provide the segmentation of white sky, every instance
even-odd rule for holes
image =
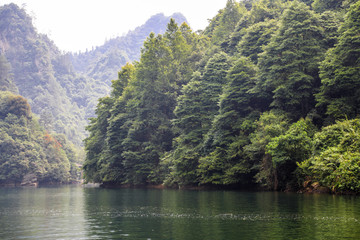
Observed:
[[[193,30],[203,29],[208,25],[208,20],[214,17],[220,9],[225,7],[227,0],[1,0],[0,6],[12,2],[21,7],[25,2],[27,13],[36,17],[33,23],[39,32],[47,34],[61,50],[74,52],[89,50],[94,46],[102,45],[106,39],[122,35],[145,23],[147,19],[156,14],[163,12],[167,17],[176,12],[181,12],[187,19]]]

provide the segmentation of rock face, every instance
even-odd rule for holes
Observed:
[[[32,186],[37,187],[38,185],[38,180],[36,175],[34,174],[29,174],[25,175],[20,185],[23,186]]]

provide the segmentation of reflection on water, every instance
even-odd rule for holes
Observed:
[[[0,217],[1,221],[0,230],[0,239],[87,239],[86,224],[84,217],[84,194],[81,188],[62,187],[60,188],[6,188],[0,189]]]
[[[352,196],[305,195],[265,192],[207,191],[190,191],[139,189],[114,189],[84,188],[77,186],[66,186],[50,188],[0,188],[0,239],[189,239],[193,240],[202,239],[342,239],[360,239],[360,198]]]

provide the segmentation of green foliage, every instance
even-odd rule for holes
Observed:
[[[163,184],[176,187],[207,185],[248,186],[253,183],[266,189],[285,190],[294,190],[312,180],[337,192],[358,191],[359,160],[356,122],[342,126],[340,132],[332,125],[317,133],[317,129],[343,114],[353,118],[358,115],[357,81],[358,77],[358,3],[353,4],[345,18],[343,11],[351,4],[351,0],[342,2],[340,7],[328,6],[316,13],[309,6],[319,6],[321,1],[304,0],[300,1],[266,0],[236,2],[229,0],[225,8],[219,11],[203,32],[194,33],[186,23],[179,25],[171,18],[163,35],[150,34],[144,43],[139,62],[125,65],[118,74],[118,79],[113,81],[111,95],[99,100],[95,116],[87,128],[91,135],[85,140],[86,156],[84,170],[85,180],[109,184]],[[110,60],[105,56],[99,63],[99,76]],[[64,61],[62,71],[69,71]],[[323,118],[326,110],[329,118]]]
[[[249,160],[252,164],[252,168],[256,171],[255,178],[256,182],[265,188],[270,189],[278,189],[277,174],[276,169],[274,165],[272,160],[271,155],[266,152],[266,147],[271,140],[285,133],[289,127],[289,121],[284,112],[271,110],[273,111],[262,113],[258,121],[255,122],[256,129],[250,136],[250,141],[251,143],[244,147]]]
[[[318,63],[323,57],[324,48],[323,45],[323,29],[318,18],[305,4],[294,1],[284,13],[281,19],[280,26],[276,34],[272,37],[270,42],[265,48],[264,52],[259,60],[259,67],[260,77],[258,87],[258,92],[265,95],[265,99],[271,102],[270,106],[291,113],[291,118],[296,119],[306,116],[315,106],[314,94],[317,90],[320,84],[320,79],[318,75]]]
[[[248,162],[243,160],[246,159],[243,148],[249,142],[248,135],[252,129],[248,125],[249,122],[254,120],[255,115],[248,115],[255,109],[252,104],[253,96],[247,92],[254,86],[256,70],[255,66],[246,58],[240,58],[235,62],[233,67],[229,69],[227,76],[227,83],[224,87],[220,99],[220,108],[218,114],[214,117],[211,128],[208,133],[205,139],[204,148],[205,152],[208,153],[206,157],[199,159],[200,163],[199,170],[202,183],[225,184],[233,184],[241,182],[244,183],[246,177],[249,172],[250,167]]]
[[[302,174],[313,182],[318,182],[322,185],[330,189],[334,192],[342,193],[351,192],[360,192],[360,187],[359,183],[360,177],[360,134],[359,136],[360,128],[359,119],[352,120],[346,120],[324,128],[319,132],[315,134],[313,141],[313,152],[311,157],[305,161],[299,164]]]
[[[237,46],[240,54],[246,57],[249,57],[256,65],[258,58],[259,54],[263,52],[263,47],[268,44],[272,35],[278,27],[276,20],[271,20],[264,22],[260,22],[251,26],[247,28],[246,34],[244,35],[242,39]]]
[[[0,104],[1,108],[0,127],[0,184],[12,183],[18,185],[26,174],[35,174],[40,183],[65,183],[70,181],[70,164],[69,159],[74,162],[78,159],[74,155],[74,147],[70,148],[65,137],[63,135],[61,144],[51,135],[43,131],[39,126],[37,120],[33,117],[27,102],[23,97],[7,92],[0,92]],[[73,175],[73,180],[79,180],[80,175]]]
[[[173,121],[175,128],[180,134],[175,140],[173,155],[167,156],[167,164],[173,165],[171,168],[172,170],[169,176],[174,179],[167,181],[172,183],[176,183],[180,185],[187,184],[194,184],[198,183],[197,170],[199,152],[202,147],[202,143],[207,132],[210,130],[213,119],[219,108],[218,103],[223,86],[226,82],[226,77],[227,71],[230,67],[228,58],[225,53],[218,53],[211,58],[206,65],[203,75],[199,73],[195,73],[192,79],[183,89],[183,94],[177,100],[178,104],[174,112],[176,117]],[[184,173],[185,168],[187,171]]]
[[[251,9],[249,13],[249,18],[251,22],[251,24],[254,24],[267,21],[273,19],[278,19],[281,15],[282,14],[286,4],[282,3],[285,1],[277,0],[259,0],[254,2]]]
[[[121,71],[119,72],[118,73],[118,79],[112,81],[112,90],[111,94],[114,99],[118,98],[122,95],[125,88],[127,86],[130,79],[134,77],[133,76],[135,72],[135,67],[132,65],[128,63],[124,66],[123,66]]]
[[[182,95],[178,97],[177,102],[178,104],[174,111],[175,117],[173,121],[174,131],[178,136],[174,139],[173,150],[170,154],[166,155],[162,161],[162,165],[169,169],[170,173],[167,174],[166,179],[166,184],[170,185],[175,183],[180,185],[185,184],[192,184],[197,182],[197,176],[196,169],[197,169],[200,146],[207,129],[203,128],[208,116],[207,113],[207,109],[204,109],[202,105],[200,105],[203,99],[204,87],[201,81],[202,77],[199,72],[195,72],[190,82],[182,88]]]
[[[219,11],[218,15],[214,17],[211,21],[210,26],[205,29],[204,34],[210,37],[213,44],[220,46],[220,45],[224,44],[225,49],[227,44],[226,40],[230,37],[233,30],[238,22],[242,16],[246,12],[246,8],[242,5],[233,0],[228,0],[226,4],[225,8]]]
[[[172,18],[165,33],[157,36],[152,32],[145,42],[141,52],[140,62],[135,64],[135,66],[129,65],[124,66],[118,76],[118,80],[113,81],[113,89],[108,105],[99,105],[97,109],[97,118],[92,120],[91,124],[88,128],[90,135],[85,142],[87,157],[84,167],[86,180],[98,182],[113,183],[145,184],[149,182],[156,183],[160,181],[160,158],[171,149],[173,134],[171,120],[174,116],[173,112],[175,108],[176,100],[182,86],[188,82],[192,72],[196,69],[194,54],[200,54],[200,48],[196,47],[197,37],[185,23],[179,27]]]
[[[84,177],[85,181],[89,181],[100,182],[103,177],[99,176],[101,167],[101,163],[99,160],[104,149],[105,149],[106,139],[106,133],[108,125],[108,119],[110,116],[110,110],[114,102],[108,96],[99,100],[99,103],[96,112],[97,118],[90,119],[90,123],[87,127],[87,129],[90,133],[90,136],[84,140],[85,144],[86,160],[83,165],[84,173]]]
[[[360,42],[360,30],[359,26],[360,22],[360,3],[358,2],[352,6],[345,18],[345,22],[341,25],[339,38],[335,48],[331,49],[327,52],[325,60],[322,62],[320,75],[322,84],[320,92],[317,96],[318,107],[326,109],[326,114],[335,119],[343,119],[346,117],[353,118],[359,115],[359,104],[360,94],[359,90],[360,86],[360,77],[359,73],[360,65],[359,59],[360,55],[360,50],[359,46]]]
[[[12,114],[21,117],[23,116],[27,118],[31,118],[31,113],[30,106],[27,101],[26,99],[21,96],[12,94],[13,93],[7,92],[0,92],[0,119],[4,119],[8,114]]]
[[[288,130],[283,134],[273,138],[270,141],[266,146],[266,151],[271,157],[277,174],[276,178],[277,184],[276,188],[285,190],[286,189],[297,189],[297,180],[294,175],[297,168],[297,163],[302,162],[310,157],[312,146],[311,142],[316,129],[309,119],[301,119],[290,126]]]
[[[263,31],[259,26],[261,26],[269,21],[273,23],[277,22],[283,11],[286,5],[280,0],[259,0],[253,2],[250,10],[245,14],[243,14],[242,18],[238,22],[234,31],[233,31],[229,40],[227,49],[229,53],[236,53],[236,50],[240,51],[246,51],[246,49],[240,48],[237,49],[236,47],[245,35],[248,34],[247,39],[244,39],[245,42],[252,41],[257,41],[257,43],[253,42],[257,47],[262,47],[258,44],[260,44],[265,40],[263,47],[267,44],[267,38],[269,33],[263,33],[257,31]],[[253,34],[260,34],[258,33],[265,34],[261,37],[265,39],[258,41]],[[250,43],[247,47],[251,46]],[[246,32],[250,31],[249,34]],[[243,56],[248,56],[247,54]],[[257,26],[254,25],[260,24]]]
[[[320,19],[322,27],[324,28],[324,32],[325,36],[326,46],[328,49],[334,47],[338,40],[339,32],[338,32],[342,19],[342,14],[340,14],[336,12],[330,11],[326,11],[320,15]]]
[[[314,0],[312,4],[313,9],[318,12],[321,12],[339,10],[346,9],[351,4],[356,2],[358,0]]]

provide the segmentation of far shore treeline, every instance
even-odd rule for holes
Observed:
[[[228,0],[226,5],[209,23],[203,31],[194,32],[182,17],[180,22],[173,18],[167,22],[166,30],[160,34],[150,33],[143,43],[139,59],[124,57],[126,52],[136,53],[134,49],[117,51],[104,47],[82,54],[61,54],[46,36],[35,34],[27,18],[27,25],[20,25],[21,15],[0,21],[0,184],[20,181],[27,174],[35,174],[41,182],[68,182],[79,179],[80,173],[78,168],[82,163],[84,182],[100,183],[104,186],[158,186],[177,188],[212,187],[351,194],[360,194],[360,0]],[[117,78],[110,85],[105,82],[115,67],[119,70]],[[0,9],[0,16],[9,16],[14,6]],[[131,36],[139,43],[140,33],[134,31]],[[122,64],[121,70],[116,67],[117,58]],[[83,146],[85,150],[85,161],[81,160]],[[15,56],[19,51],[23,54],[20,59]],[[86,117],[90,117],[85,131]]]

